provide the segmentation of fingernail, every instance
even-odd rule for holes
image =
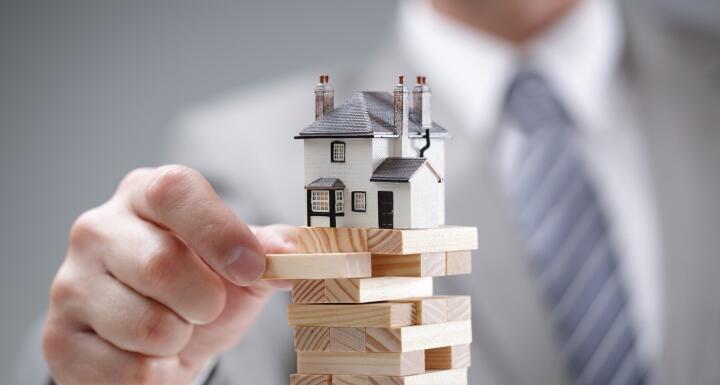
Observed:
[[[251,284],[260,278],[264,272],[265,268],[265,260],[264,256],[246,247],[241,246],[231,251],[226,260],[225,267],[227,273],[232,281],[239,285],[247,285]]]

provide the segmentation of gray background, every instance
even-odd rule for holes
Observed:
[[[142,0],[108,1],[86,0],[32,0],[0,1],[0,247],[0,383],[9,383],[17,348],[27,327],[45,310],[50,280],[65,254],[67,229],[78,214],[108,198],[120,178],[134,166],[158,164],[170,124],[179,112],[195,103],[284,72],[327,63],[344,64],[367,55],[391,30],[395,1],[362,2],[358,1],[280,0],[251,1],[235,0]],[[719,11],[716,0],[685,0],[676,5],[669,0],[661,0],[659,9],[709,27],[720,25]]]

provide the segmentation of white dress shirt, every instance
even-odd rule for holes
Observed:
[[[656,216],[643,143],[634,121],[626,118],[633,114],[621,76],[620,62],[623,51],[622,23],[617,5],[611,0],[583,0],[556,24],[528,44],[518,47],[454,21],[435,11],[429,1],[407,0],[401,4],[399,28],[401,43],[417,69],[426,75],[435,94],[443,94],[460,126],[452,128],[467,130],[470,134],[497,141],[497,170],[502,180],[508,181],[523,143],[523,137],[503,113],[503,101],[508,86],[519,67],[528,66],[543,74],[579,126],[579,144],[609,219],[629,297],[630,309],[638,334],[638,349],[642,358],[651,363],[655,362],[660,348],[660,251]]]

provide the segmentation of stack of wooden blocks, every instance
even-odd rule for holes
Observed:
[[[291,376],[290,385],[467,385],[467,369],[470,365],[470,345],[472,338],[470,296],[433,295],[433,277],[471,273],[471,251],[477,248],[476,228],[469,227],[445,227],[413,230],[307,227],[300,230],[297,255],[270,255],[265,278],[295,278],[292,294],[293,301],[288,310],[289,325],[294,328],[294,341],[297,354],[297,373]]]

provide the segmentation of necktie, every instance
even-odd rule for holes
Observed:
[[[508,91],[506,103],[507,111],[522,132],[525,142],[511,180],[510,188],[518,224],[526,240],[532,266],[554,321],[556,334],[567,359],[569,371],[578,385],[645,384],[645,371],[637,356],[634,329],[628,312],[626,294],[621,279],[617,259],[601,204],[573,138],[575,128],[572,121],[549,86],[539,74],[525,69],[518,74]]]

